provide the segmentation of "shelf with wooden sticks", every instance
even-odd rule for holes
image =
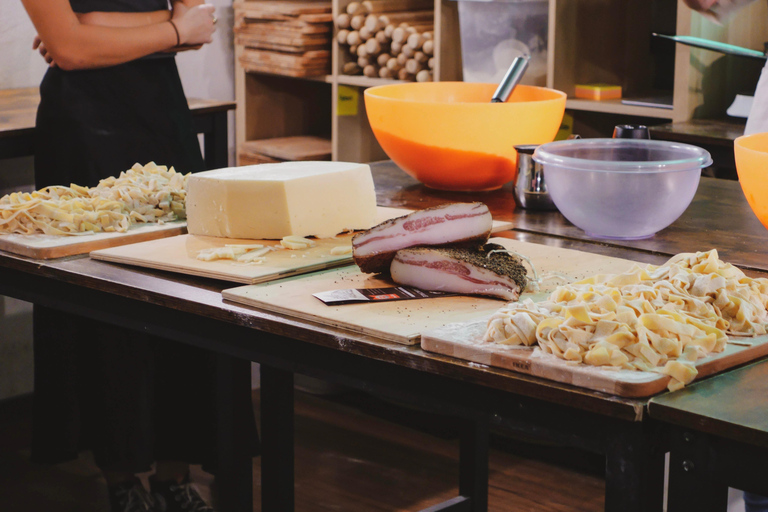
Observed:
[[[238,164],[270,161],[276,157],[263,154],[263,143],[292,144],[314,136],[331,141],[332,160],[367,162],[386,158],[368,125],[364,101],[364,90],[369,87],[410,81],[461,80],[461,51],[459,46],[458,5],[453,0],[299,0],[239,0],[234,3],[236,16],[235,45],[236,64],[235,85],[238,108],[236,112],[236,131]],[[351,98],[347,109],[339,109],[339,96]]]

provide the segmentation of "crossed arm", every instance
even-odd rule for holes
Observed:
[[[68,0],[21,0],[25,7],[38,33],[34,45],[49,63],[67,70],[102,67],[124,63],[156,52],[185,49],[210,42],[214,31],[213,5],[202,4],[202,0],[180,0],[173,3],[173,9],[142,13],[96,12],[78,14],[73,11]],[[176,30],[178,30],[178,46]]]

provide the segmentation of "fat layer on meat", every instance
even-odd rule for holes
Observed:
[[[420,247],[399,250],[392,262],[390,270],[393,281],[399,284],[413,286],[420,289],[497,297],[510,301],[516,301],[527,284],[526,269],[518,258],[504,252],[490,253],[494,250],[505,250],[502,246],[495,244],[487,244],[481,248],[473,249]]]
[[[372,273],[387,272],[396,252],[401,249],[418,246],[438,246],[477,247],[482,246],[490,237],[492,226],[492,216],[487,206],[479,202],[472,203],[452,203],[417,211],[405,216],[389,220],[353,237],[353,258],[363,272]]]

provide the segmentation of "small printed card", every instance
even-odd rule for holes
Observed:
[[[397,287],[357,289],[342,289],[316,293],[312,295],[328,305],[333,306],[346,304],[416,299],[455,296],[455,293],[432,291],[427,291],[405,286]]]

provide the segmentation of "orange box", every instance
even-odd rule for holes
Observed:
[[[618,99],[622,98],[622,90],[621,86],[609,84],[597,83],[599,84],[591,84],[575,85],[575,97],[581,99],[597,100]]]

